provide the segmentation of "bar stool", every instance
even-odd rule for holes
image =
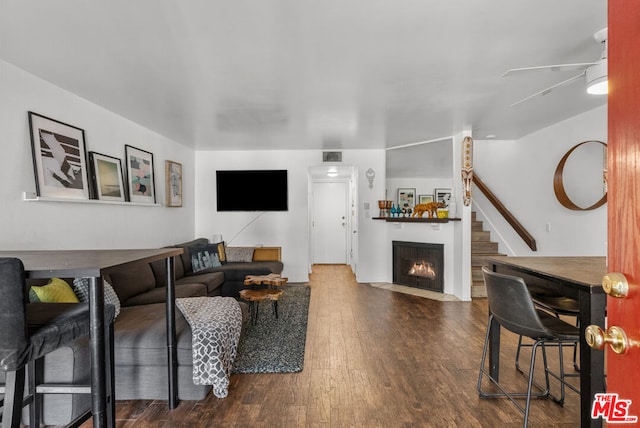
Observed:
[[[480,398],[508,397],[518,409],[524,413],[523,426],[527,427],[530,408],[531,397],[551,397],[549,378],[550,374],[560,381],[563,397],[564,395],[565,379],[562,352],[562,345],[577,343],[579,339],[579,329],[572,325],[542,310],[536,308],[525,283],[523,279],[490,271],[487,267],[483,267],[483,274],[487,291],[487,296],[489,307],[489,317],[477,385]],[[492,326],[494,321],[506,329],[518,335],[533,339],[532,352],[528,376],[528,383],[526,392],[515,392],[507,391],[505,387],[492,377],[485,369],[486,358],[489,345]],[[541,346],[545,375],[545,388],[539,393],[533,392],[534,380],[536,353]],[[548,367],[546,354],[546,346],[557,346],[559,350],[560,371],[558,376],[551,372]],[[481,388],[485,377],[498,388],[500,392],[487,392]],[[524,408],[515,400],[523,397],[527,400]]]
[[[528,283],[528,288],[536,307],[544,310],[559,318],[563,316],[575,317],[575,324],[579,329],[579,302],[574,299],[556,294],[545,288],[537,287]],[[523,343],[522,335],[519,339],[518,348],[515,359],[516,368],[521,372],[524,372],[520,367],[519,358],[522,347],[531,347],[531,344]],[[571,345],[573,349],[573,363],[574,369],[578,372],[580,371],[577,359],[578,344]],[[569,376],[579,376],[577,375],[566,375]]]
[[[90,334],[88,303],[27,303],[24,266],[18,258],[0,258],[0,370],[6,372],[5,384],[0,390],[4,395],[2,406],[2,428],[15,428],[20,426],[22,407],[29,405],[30,427],[39,427],[41,397],[43,393],[68,393],[74,390],[74,386],[46,385],[40,384],[45,355],[79,338]],[[112,375],[113,332],[114,306],[105,304],[105,323],[109,345],[106,366]],[[28,395],[24,397],[25,377],[26,370],[29,374]],[[76,387],[76,391],[90,393],[88,387]],[[112,380],[107,387],[112,401]]]

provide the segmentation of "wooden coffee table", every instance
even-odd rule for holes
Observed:
[[[241,298],[249,303],[250,307],[251,321],[253,325],[257,324],[259,302],[266,300],[270,300],[272,303],[273,310],[276,320],[278,317],[278,300],[284,291],[280,289],[274,289],[268,288],[266,289],[256,289],[258,290],[251,289],[241,290],[239,294]]]
[[[267,275],[247,275],[244,281],[244,285],[261,285],[278,286],[282,286],[286,284],[289,278],[283,278],[278,274],[272,273]]]

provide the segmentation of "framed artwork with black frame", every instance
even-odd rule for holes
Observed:
[[[37,196],[44,197],[74,199],[90,199],[91,191],[88,179],[87,166],[87,156],[84,130],[80,128],[29,111],[28,114],[36,189]]]
[[[399,208],[403,208],[407,209],[409,208],[413,209],[415,205],[415,198],[416,192],[415,188],[397,188],[397,201]]]
[[[174,161],[166,160],[165,165],[165,177],[166,181],[165,185],[166,189],[166,207],[182,207],[182,164]]]
[[[89,156],[91,168],[94,197],[99,200],[114,201],[126,201],[126,195],[124,185],[123,173],[121,159],[95,152],[89,152]]]
[[[125,158],[127,178],[127,183],[129,199],[132,202],[156,204],[155,187],[154,162],[152,153],[129,145],[125,145]]]
[[[438,188],[434,190],[434,198],[436,202],[440,202],[444,203],[445,207],[448,207],[450,201],[452,196],[452,192],[451,189],[442,188]]]

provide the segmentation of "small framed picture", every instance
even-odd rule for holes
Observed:
[[[165,165],[166,191],[166,207],[182,207],[182,164],[174,161],[166,160]]]
[[[415,197],[416,193],[415,188],[398,188],[397,193],[397,201],[398,205],[401,209],[403,208],[407,209],[409,208],[413,209],[415,205]]]
[[[33,112],[28,113],[37,196],[58,198],[77,199],[90,199],[91,193],[88,178],[85,138],[84,130],[38,114]]]
[[[93,188],[95,197],[100,200],[117,201],[126,201],[121,160],[117,158],[95,152],[89,152],[89,156],[91,168]]]
[[[424,204],[428,203],[433,202],[434,198],[434,196],[432,195],[419,195],[418,200],[420,204]]]
[[[445,207],[448,207],[451,199],[452,195],[451,189],[446,189],[443,188],[439,189],[435,189],[434,192],[434,197],[435,201],[444,203]]]
[[[129,198],[131,202],[149,203],[152,204],[156,203],[155,190],[155,180],[154,171],[153,154],[149,152],[129,145],[125,145],[125,157],[127,177],[127,182]]]

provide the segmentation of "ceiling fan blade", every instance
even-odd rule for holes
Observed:
[[[580,63],[562,64],[539,66],[518,68],[510,69],[503,73],[500,77],[504,77],[512,73],[522,72],[527,71],[548,70],[553,71],[568,71],[578,69],[585,69],[590,66],[597,64],[599,62],[591,62],[587,63]]]
[[[549,93],[553,90],[571,83],[579,79],[585,75],[587,71],[584,71],[579,74],[563,81],[555,84],[518,101],[517,101],[509,106],[512,107],[522,103],[532,98],[545,95]]]

